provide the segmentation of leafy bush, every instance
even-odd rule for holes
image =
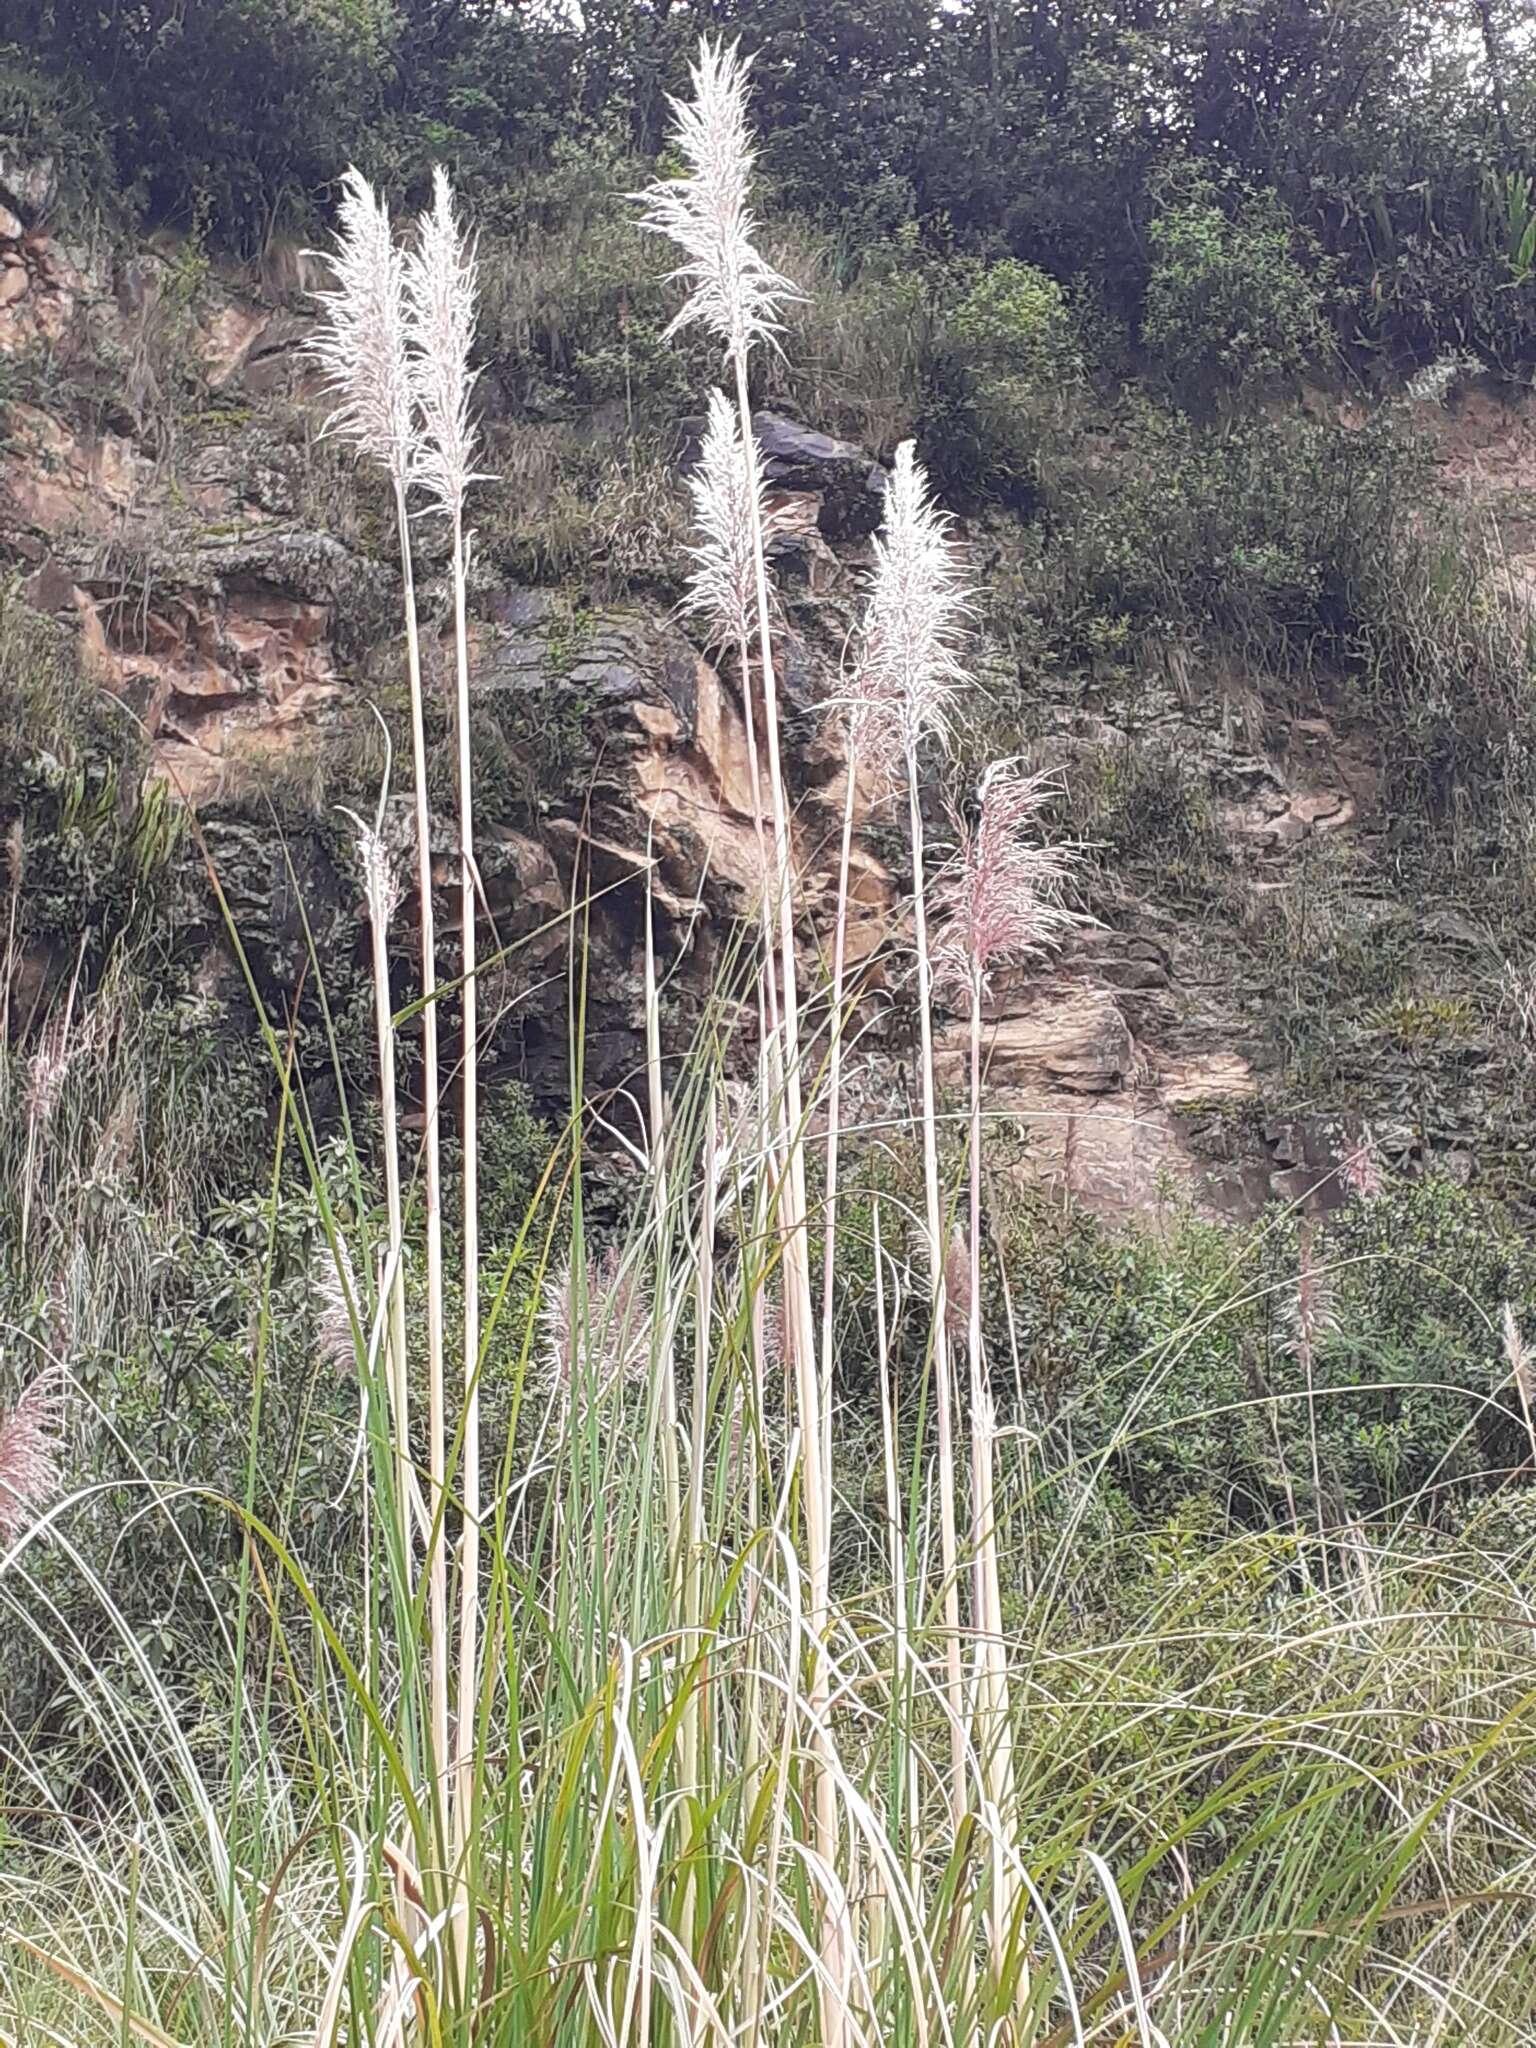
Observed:
[[[1066,295],[1054,279],[1028,265],[1008,259],[983,268],[967,260],[950,265],[941,282],[945,314],[929,369],[921,434],[948,491],[994,499],[1024,511],[1038,501],[1047,462],[1066,436],[1066,405],[1082,373],[1081,355]]]
[[[116,198],[116,176],[110,144],[90,95],[77,76],[47,71],[38,64],[35,52],[8,42],[0,44],[0,182],[9,163],[27,166],[49,161],[60,201],[67,208],[111,207]]]
[[[1085,842],[1091,859],[1117,883],[1136,868],[1155,871],[1161,896],[1170,903],[1192,892],[1207,896],[1230,875],[1230,853],[1205,784],[1175,747],[1128,743],[1087,748],[1077,756],[1066,778],[1066,799],[1058,825],[1065,835]]]
[[[1384,416],[1359,430],[1291,412],[1254,412],[1215,426],[1136,398],[1125,403],[1116,425],[1113,461],[1090,449],[1085,459],[1057,465],[1049,504],[1050,528],[1040,573],[1047,624],[1063,658],[1092,653],[1113,622],[1123,622],[1125,637],[1180,626],[1221,641],[1258,665],[1305,668],[1321,654],[1345,655],[1361,598],[1361,557],[1405,512],[1413,457]]]
[[[656,247],[652,263],[637,262],[633,227],[615,193],[640,182],[640,168],[607,148],[558,143],[546,169],[506,200],[498,232],[482,251],[481,346],[502,396],[518,413],[544,419],[609,405],[629,423],[678,409],[704,381],[706,358],[661,340],[671,315],[665,254]]]
[[[835,241],[807,228],[782,230],[771,247],[772,261],[798,284],[804,296],[787,309],[784,369],[792,401],[807,418],[880,454],[915,434],[924,413],[942,316],[943,265],[926,251],[914,226],[908,225],[863,247],[851,275]]]
[[[193,8],[166,0],[104,12],[86,0],[20,0],[21,40],[58,76],[77,79],[95,103],[123,188],[158,218],[208,226],[221,236],[253,246],[282,211],[306,208],[311,197],[362,149],[371,114],[379,109],[398,20],[391,0],[202,0]]]
[[[1527,607],[1510,588],[1497,533],[1490,523],[1438,502],[1427,519],[1402,515],[1356,538],[1354,650],[1362,689],[1375,715],[1393,735],[1386,769],[1394,806],[1445,817],[1466,806],[1495,817],[1507,851],[1522,854],[1516,872],[1536,881],[1528,860],[1528,810],[1536,785],[1529,759],[1536,742],[1536,644]]]
[[[0,832],[6,839],[16,939],[43,947],[64,946],[94,974],[121,935],[144,921],[156,898],[155,885],[178,838],[177,822],[163,785],[145,787],[146,751],[139,729],[121,705],[83,673],[74,639],[27,606],[15,579],[0,582]]]
[[[1314,1425],[1329,1523],[1423,1495],[1425,1514],[1448,1514],[1447,1497],[1499,1477],[1519,1457],[1520,1419],[1513,1397],[1493,1398],[1504,1370],[1489,1304],[1528,1299],[1536,1277],[1531,1249],[1490,1206],[1448,1181],[1392,1181],[1375,1200],[1349,1202],[1303,1252],[1296,1222],[1267,1219],[1244,1236],[1189,1221],[1165,1245],[1108,1234],[1088,1217],[1023,1204],[1003,1222],[1010,1291],[1032,1420],[1068,1433],[1084,1469],[1105,1468],[1141,1513],[1168,1513],[1189,1497],[1208,1497],[1238,1521],[1262,1526],[1310,1497]],[[1313,1273],[1313,1400],[1309,1401],[1297,1291],[1305,1262]],[[1000,1328],[993,1356],[1007,1357],[1008,1332]]]
[[[1060,283],[1036,267],[1009,258],[985,267],[954,311],[949,322],[950,334],[975,367],[1038,385],[1072,378],[1081,366],[1067,297]]]
[[[1223,185],[1202,172],[1173,182],[1150,228],[1153,256],[1142,323],[1143,343],[1180,390],[1197,395],[1213,387],[1230,390],[1295,374],[1317,353],[1322,335],[1317,253],[1299,233],[1277,194]]]

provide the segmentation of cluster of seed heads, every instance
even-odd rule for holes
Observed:
[[[9,1410],[0,1414],[0,1550],[7,1550],[19,1539],[59,1491],[62,1483],[62,1375],[52,1368],[35,1379]]]

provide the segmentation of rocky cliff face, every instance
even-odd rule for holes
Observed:
[[[364,705],[397,686],[388,521],[321,444],[303,363],[305,258],[278,251],[263,278],[216,274],[171,242],[113,258],[55,229],[46,167],[0,188],[0,548],[34,607],[72,622],[88,669],[143,726],[156,773],[206,819],[212,851],[242,849],[247,911],[284,894],[291,859],[262,820],[265,797],[310,781],[334,798],[343,762],[380,766]],[[1088,762],[1174,759],[1201,793],[1223,914],[1187,917],[1150,876],[1099,884],[1100,925],[1050,968],[1018,977],[995,996],[989,1070],[994,1107],[1012,1119],[1021,1169],[1111,1217],[1154,1217],[1173,1199],[1242,1215],[1274,1196],[1327,1198],[1327,1175],[1358,1147],[1366,1105],[1380,1145],[1402,1158],[1479,1149],[1437,1110],[1395,1113],[1389,1075],[1339,1101],[1302,1101],[1283,1069],[1285,978],[1254,971],[1245,936],[1275,917],[1293,921],[1314,873],[1332,918],[1362,914],[1383,892],[1376,737],[1327,707],[1268,704],[1246,679],[1199,677],[1176,663],[1139,686],[1136,707],[1044,702],[1032,747],[1074,775]],[[492,988],[494,1055],[552,1100],[562,1087],[565,1017],[559,920],[577,876],[595,890],[588,1074],[598,1086],[622,1087],[638,1053],[641,880],[649,858],[680,991],[705,989],[760,887],[739,679],[690,641],[658,593],[595,601],[584,587],[527,589],[482,571],[476,596],[474,692],[488,786],[481,863],[500,944],[513,947]],[[758,426],[786,522],[778,547],[785,611],[781,681],[808,952],[827,944],[846,765],[825,707],[858,598],[884,477],[870,455],[786,417],[765,413]],[[851,957],[874,964],[861,1055],[876,1093],[901,1088],[906,1037],[900,837],[861,789]],[[1536,418],[1478,392],[1448,429],[1448,476],[1454,490],[1536,487]],[[335,850],[296,861],[344,936],[357,905]],[[1510,585],[1536,592],[1536,524],[1508,524]],[[438,848],[445,879],[452,851],[445,792]],[[942,1056],[958,1080],[962,1049],[949,1038]]]

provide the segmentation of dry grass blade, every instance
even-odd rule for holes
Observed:
[[[1536,1467],[1536,1367],[1525,1341],[1512,1305],[1506,1301],[1502,1313],[1502,1344],[1511,1382],[1518,1398],[1531,1450],[1532,1463]]]
[[[145,2044],[145,2048],[181,2048],[174,2038],[149,2022],[129,2012],[123,2002],[87,1975],[17,1933],[9,1937],[18,1949],[26,1953],[64,1983],[84,1994],[104,2011],[118,2028],[123,2042],[131,2039]]]

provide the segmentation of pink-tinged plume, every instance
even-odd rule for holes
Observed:
[[[1088,919],[1064,904],[1062,895],[1079,853],[1075,846],[1046,844],[1035,835],[1039,815],[1059,785],[1048,771],[1025,775],[1012,760],[993,764],[980,785],[976,824],[960,821],[958,850],[935,887],[935,910],[942,926],[935,950],[935,984],[966,993],[976,984],[985,991],[992,969],[1042,957]]]
[[[60,1375],[51,1369],[32,1382],[10,1410],[0,1415],[0,1551],[14,1544],[61,1489],[62,1397]]]
[[[616,1246],[596,1257],[589,1255],[582,1275],[568,1254],[546,1285],[540,1316],[544,1341],[541,1350],[542,1377],[556,1406],[565,1409],[579,1386],[600,1398],[619,1384],[631,1384],[644,1377],[650,1353],[651,1306],[644,1280],[633,1267],[626,1267]]]

